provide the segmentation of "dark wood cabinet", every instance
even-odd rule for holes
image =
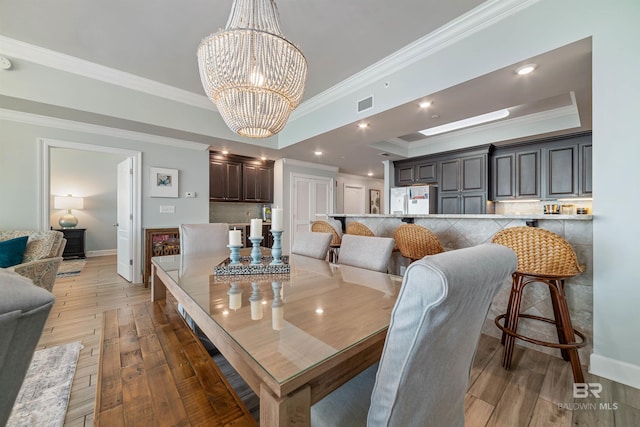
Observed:
[[[243,200],[249,202],[265,202],[269,203],[273,201],[273,167],[264,165],[248,164],[244,163],[243,166]]]
[[[528,149],[520,151],[496,151],[492,159],[492,194],[493,200],[524,199],[539,199],[541,196],[540,190],[541,186],[540,167],[540,161],[541,153],[540,149]]]
[[[85,235],[86,229],[82,228],[74,228],[68,229],[55,229],[63,233],[66,240],[66,244],[62,255],[63,259],[81,258],[85,258]]]
[[[414,165],[409,165],[407,166],[401,166],[397,167],[395,171],[396,175],[395,181],[397,186],[406,185],[411,185],[414,181]]]
[[[252,202],[273,203],[273,161],[264,161],[242,156],[223,155],[215,152],[210,152],[210,179],[209,188],[211,201],[234,202]]]
[[[580,178],[579,185],[579,195],[591,197],[592,195],[592,143],[584,143],[579,145],[580,152],[579,161]]]
[[[242,194],[242,163],[234,161],[212,159],[210,162],[210,199],[213,201],[240,201]]]
[[[570,145],[558,147],[552,147],[545,149],[545,157],[544,164],[546,171],[546,183],[543,196],[545,198],[557,198],[577,196],[579,194],[578,189],[578,147],[575,143]]]
[[[180,237],[178,228],[147,228],[145,231],[145,244],[144,261],[143,282],[146,288],[150,284],[151,270],[151,258],[155,256],[172,255],[180,254]]]

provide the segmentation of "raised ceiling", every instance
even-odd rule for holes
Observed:
[[[382,177],[381,160],[402,158],[430,150],[429,146],[446,147],[446,138],[415,140],[415,133],[424,128],[506,107],[513,107],[510,119],[567,106],[572,101],[579,116],[579,126],[540,135],[576,132],[591,129],[591,40],[584,40],[530,59],[540,65],[535,72],[520,79],[513,74],[514,65],[428,96],[434,105],[424,112],[417,108],[418,94],[415,101],[367,118],[369,128],[362,130],[350,124],[302,141],[280,150],[258,149],[253,145],[230,141],[226,142],[194,134],[190,139],[211,144],[216,149],[228,148],[240,154],[261,153],[273,158],[286,157],[338,166],[341,172],[363,175],[370,171],[378,178]],[[97,2],[68,0],[63,3],[31,0],[0,0],[0,35],[12,39],[78,58],[204,96],[197,69],[196,48],[202,38],[225,26],[232,1],[194,0],[183,2],[172,0],[150,0]],[[310,65],[303,105],[343,81],[368,68],[411,43],[444,27],[483,4],[482,0],[458,0],[451,2],[428,0],[408,0],[398,4],[383,0],[311,1],[278,0],[282,31],[289,40],[300,46]],[[165,132],[171,137],[171,129],[154,129],[155,134]],[[319,149],[326,153],[319,159],[312,154]],[[517,134],[507,134],[506,140],[518,140]],[[27,104],[15,107],[29,110]],[[121,121],[117,126],[128,126]]]

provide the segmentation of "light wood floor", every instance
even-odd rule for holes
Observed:
[[[600,398],[576,399],[572,398],[572,379],[570,365],[560,359],[536,351],[516,347],[511,372],[501,368],[502,348],[497,339],[482,335],[477,353],[465,402],[466,427],[501,426],[618,426],[623,427],[640,426],[640,391],[587,373],[585,381],[602,383],[603,389]],[[80,340],[85,347],[81,351],[64,426],[93,426],[93,416],[102,314],[107,309],[135,304],[149,299],[149,289],[139,284],[129,284],[116,274],[115,256],[90,258],[80,276],[58,279],[52,289],[57,299],[38,345],[38,349]]]

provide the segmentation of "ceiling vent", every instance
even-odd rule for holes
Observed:
[[[357,107],[357,112],[359,113],[370,109],[373,108],[373,95],[370,96],[359,101],[358,100]]]
[[[411,133],[413,134],[402,135],[404,136],[399,136],[398,138],[406,142],[412,142],[420,140],[425,139],[425,135],[424,135],[420,133]]]

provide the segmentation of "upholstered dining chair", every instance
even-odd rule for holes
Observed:
[[[311,227],[311,231],[314,232],[328,233],[332,235],[332,237],[329,248],[329,261],[334,263],[338,261],[339,251],[341,244],[341,233],[332,224],[327,221],[319,220],[312,222]]]
[[[346,234],[357,235],[371,237],[376,237],[372,230],[365,225],[359,222],[349,222],[346,227]]]
[[[420,225],[414,224],[403,224],[397,228],[394,234],[394,239],[398,249],[403,257],[407,258],[413,262],[426,256],[444,252],[444,248],[436,235],[429,229]]]
[[[492,301],[498,290],[517,268],[517,259],[513,251],[501,245],[484,244],[479,246],[441,253],[416,261],[408,267],[393,311],[380,362],[371,366],[312,406],[310,423],[315,427],[331,426],[408,427],[437,426],[464,427],[464,400],[468,385],[470,371],[483,324]]]
[[[386,272],[394,245],[394,241],[392,238],[380,237],[370,237],[346,234],[342,238],[342,242],[340,252],[339,264],[343,264],[377,271]]]
[[[583,333],[573,328],[564,290],[565,280],[583,272],[583,266],[579,265],[576,254],[570,244],[562,237],[550,231],[534,227],[520,226],[503,229],[494,235],[492,242],[511,248],[518,256],[518,267],[512,278],[512,287],[506,311],[507,312],[495,318],[495,325],[503,331],[502,340],[504,345],[503,366],[509,370],[516,338],[535,344],[560,349],[563,359],[571,363],[575,383],[584,383],[584,377],[577,349],[588,343]],[[548,285],[554,315],[554,319],[528,314],[520,313],[520,309],[524,288],[534,281]],[[540,340],[517,332],[519,318],[527,318],[556,325],[558,343]],[[576,336],[580,337],[580,341],[576,341]],[[499,322],[504,319],[503,324]]]
[[[179,228],[180,238],[180,276],[185,277],[191,274],[197,274],[204,268],[210,268],[212,274],[215,266],[213,256],[221,251],[228,251],[229,227],[227,223],[203,223],[201,224],[181,224]],[[183,306],[179,304],[177,309],[185,319],[190,328],[194,331],[205,347],[210,354],[218,353],[218,351],[185,310]]]
[[[333,235],[329,233],[309,232],[298,232],[296,234],[294,242],[291,249],[291,253],[324,260],[327,256]]]

